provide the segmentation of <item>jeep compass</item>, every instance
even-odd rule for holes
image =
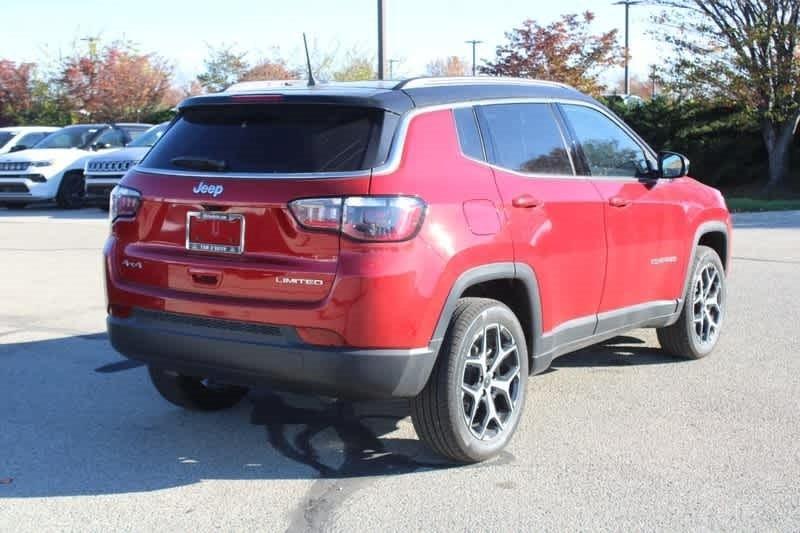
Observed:
[[[570,87],[550,82],[497,78],[423,78],[394,82],[366,82],[283,87],[268,84],[187,99],[160,140],[111,193],[111,234],[104,248],[110,341],[122,355],[147,363],[154,387],[170,402],[188,409],[211,410],[234,406],[250,388],[265,384],[309,393],[361,399],[396,397],[410,399],[412,420],[418,435],[438,453],[458,462],[476,462],[495,456],[510,440],[522,418],[529,376],[545,371],[555,357],[601,342],[633,328],[656,328],[663,349],[676,356],[695,359],[708,355],[717,343],[725,316],[727,271],[730,254],[730,216],[719,192],[688,177],[689,161],[678,153],[656,152],[603,105]]]

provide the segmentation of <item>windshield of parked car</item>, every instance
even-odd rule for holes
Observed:
[[[13,139],[15,135],[13,133],[9,132],[0,132],[0,149],[4,147],[7,143]]]
[[[81,148],[88,148],[91,144],[98,133],[105,128],[98,126],[75,125],[63,128],[47,136],[34,147],[37,149],[58,149]]]
[[[162,136],[168,125],[168,123],[164,123],[153,127],[143,133],[128,144],[128,147],[152,147],[158,139]]]

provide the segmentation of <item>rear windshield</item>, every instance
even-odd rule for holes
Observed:
[[[381,132],[390,114],[379,109],[316,104],[239,104],[231,105],[204,106],[185,109],[175,123],[149,153],[142,163],[142,167],[175,170],[197,170],[217,172],[276,173],[341,172],[363,170],[376,166],[385,155],[381,149]]]

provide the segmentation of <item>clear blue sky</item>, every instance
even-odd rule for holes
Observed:
[[[13,1],[7,0],[2,9],[3,29],[0,41],[0,59],[43,61],[55,59],[77,38],[98,35],[105,39],[125,38],[136,42],[143,51],[154,51],[174,62],[178,79],[185,82],[201,71],[207,44],[235,43],[253,58],[274,55],[276,49],[294,65],[300,61],[301,32],[306,31],[321,48],[338,46],[341,52],[356,46],[374,55],[376,35],[376,0],[216,0],[212,1],[166,0],[137,0],[119,3],[106,0],[61,0]],[[528,17],[547,23],[562,14],[593,10],[597,16],[594,27],[599,32],[618,27],[621,41],[624,24],[624,8],[603,0],[450,0],[387,0],[387,19],[388,57],[403,60],[394,70],[401,75],[422,74],[428,61],[436,57],[458,55],[470,59],[471,51],[465,39],[479,39],[486,42],[478,48],[478,58],[490,58],[508,30]],[[660,60],[659,46],[650,35],[652,8],[636,6],[631,9],[632,72],[645,78],[649,65]],[[607,76],[609,80],[621,77],[620,70]]]

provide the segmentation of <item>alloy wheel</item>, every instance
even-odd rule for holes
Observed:
[[[719,334],[723,313],[722,290],[723,278],[715,264],[705,264],[696,278],[693,294],[693,317],[694,333],[698,341],[703,345],[714,344]]]
[[[503,432],[519,407],[518,402],[520,394],[520,356],[516,341],[508,329],[496,322],[486,326],[475,335],[466,355],[462,378],[462,409],[464,421],[472,435],[479,440],[492,440]]]

